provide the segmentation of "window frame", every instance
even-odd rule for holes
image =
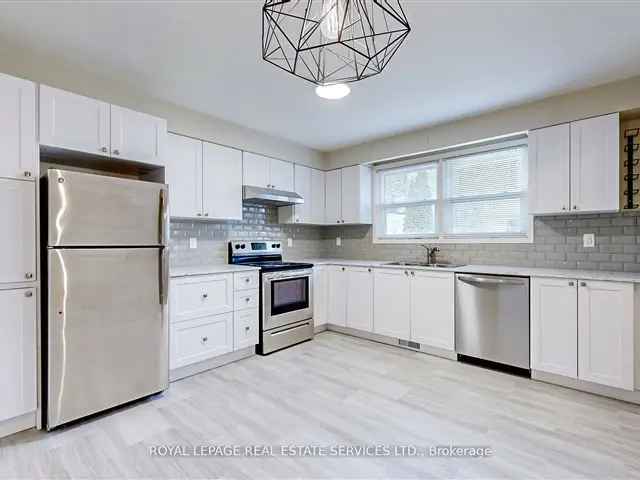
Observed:
[[[533,217],[528,211],[522,216],[527,218],[528,230],[526,235],[518,233],[509,234],[501,233],[473,234],[448,234],[442,231],[445,205],[452,203],[449,199],[444,198],[444,161],[454,158],[519,147],[527,147],[527,164],[524,168],[527,172],[529,168],[528,152],[529,148],[528,136],[519,136],[518,138],[499,141],[461,148],[447,149],[407,160],[396,160],[374,166],[373,193],[374,204],[373,209],[373,243],[389,244],[457,244],[496,243],[533,243]],[[384,171],[408,168],[435,162],[437,171],[437,195],[435,200],[392,204],[382,204],[382,198],[383,189],[382,182]],[[399,236],[384,234],[385,230],[384,210],[389,208],[416,205],[435,204],[436,215],[435,222],[436,234],[411,234]],[[484,196],[470,197],[464,200],[469,201],[473,198],[523,198],[528,205],[528,186],[524,193],[512,193]]]

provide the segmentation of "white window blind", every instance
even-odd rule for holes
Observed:
[[[527,205],[527,145],[522,142],[510,142],[465,152],[455,152],[435,158],[424,159],[405,166],[380,168],[376,174],[376,197],[375,224],[376,238],[389,239],[467,240],[523,238],[528,238],[530,222]]]

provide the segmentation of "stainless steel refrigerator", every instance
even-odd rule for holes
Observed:
[[[168,317],[167,312],[168,262],[167,185],[50,168],[43,182],[43,215],[47,215],[44,232],[48,239],[45,254],[47,305],[44,309],[45,386],[44,390],[45,420],[47,429],[165,390],[168,386]]]

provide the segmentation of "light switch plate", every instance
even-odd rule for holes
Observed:
[[[336,246],[341,246],[341,237],[336,237]]]
[[[293,238],[289,238],[288,237],[287,242],[288,247],[293,247]]]
[[[591,233],[589,234],[584,234],[583,237],[583,247],[586,248],[591,248],[595,247],[595,234]]]
[[[189,238],[189,248],[192,249],[197,249],[198,247],[198,242],[197,238]]]

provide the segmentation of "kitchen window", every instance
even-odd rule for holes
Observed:
[[[463,150],[452,150],[407,162],[381,165],[376,168],[374,195],[376,200],[375,217],[375,242],[411,242],[420,241],[437,243],[522,242],[530,242],[531,220],[528,214],[527,193],[527,139],[520,139]]]

